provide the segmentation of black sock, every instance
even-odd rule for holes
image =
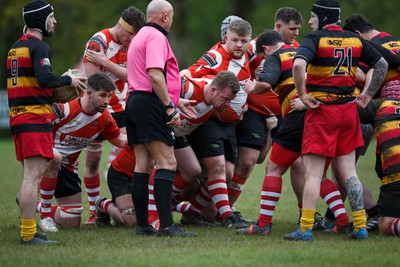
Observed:
[[[172,199],[172,188],[173,180],[176,172],[169,170],[162,169],[156,171],[154,179],[154,197],[156,204],[157,209],[160,223],[160,228],[164,228],[172,226],[173,222],[171,199]]]
[[[131,192],[137,220],[137,224],[142,227],[148,227],[148,198],[149,194],[148,189],[149,178],[149,174],[143,173],[139,173],[135,172],[133,177],[132,184],[132,188]]]
[[[368,216],[368,218],[374,217],[377,216],[378,212],[377,205],[375,205],[375,206],[367,210],[366,211],[366,212]]]
[[[324,217],[331,220],[335,220],[335,217],[332,211],[330,210],[332,209],[327,208],[326,212]]]

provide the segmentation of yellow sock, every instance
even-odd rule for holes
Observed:
[[[36,220],[34,219],[21,219],[21,236],[24,241],[27,241],[32,239],[36,233]]]
[[[364,209],[363,210],[355,211],[352,212],[353,220],[353,225],[355,230],[357,231],[361,228],[366,228],[366,220],[367,222],[366,213]]]
[[[312,230],[314,222],[314,218],[316,211],[315,209],[304,209],[303,207],[302,212],[302,216],[300,220],[300,230],[301,232],[305,232],[307,230]]]

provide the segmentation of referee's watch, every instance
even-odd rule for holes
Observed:
[[[174,108],[174,104],[171,100],[170,103],[168,105],[164,105],[165,110],[169,109]]]

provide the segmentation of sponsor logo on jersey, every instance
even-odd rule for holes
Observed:
[[[85,147],[87,147],[93,140],[93,139],[78,137],[68,135],[59,143],[63,146],[80,148]]]
[[[342,40],[328,40],[329,45],[334,46],[341,46],[342,44]]]
[[[51,64],[49,58],[44,58],[40,60],[40,65],[43,66],[51,66]]]
[[[10,111],[10,112],[12,115],[16,115],[21,113],[25,113],[27,110],[25,106],[20,106],[16,107],[12,107]]]
[[[212,54],[208,53],[205,54],[201,57],[207,62],[210,67],[213,67],[217,65],[218,63],[216,59]]]

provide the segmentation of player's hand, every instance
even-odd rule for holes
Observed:
[[[244,91],[249,94],[253,94],[255,93],[254,91],[257,81],[253,80],[248,80],[245,84],[245,86]]]
[[[77,95],[81,95],[87,87],[85,82],[86,82],[87,79],[86,78],[77,76],[69,72],[66,74],[71,77],[71,82],[70,86],[74,87]]]
[[[105,67],[109,60],[102,49],[98,52],[93,50],[87,49],[85,53],[85,55],[88,61],[96,65],[100,66]]]
[[[171,109],[167,109],[166,111],[169,121],[168,120],[167,125],[172,126],[170,127],[175,127],[179,126],[180,122],[180,116],[176,109],[174,108],[169,108]]]
[[[238,121],[242,121],[246,112],[248,111],[248,105],[246,102],[242,108],[242,111],[239,116]]]
[[[278,120],[276,116],[271,116],[266,119],[266,125],[268,132],[272,131],[270,130],[276,127],[278,122]]]
[[[357,105],[360,107],[365,108],[368,104],[370,101],[372,97],[370,95],[363,93],[360,94],[356,96]]]
[[[304,95],[299,96],[300,99],[307,108],[309,108],[313,109],[319,107],[320,103],[313,97],[307,94],[302,94]]]
[[[290,102],[290,106],[293,111],[301,111],[307,109],[307,108],[302,101],[298,98],[294,99],[293,98]]]
[[[196,104],[197,101],[195,100],[191,100],[180,98],[177,106],[182,114],[186,117],[188,118],[195,119],[197,118],[197,113],[195,109],[190,105],[192,105]]]

